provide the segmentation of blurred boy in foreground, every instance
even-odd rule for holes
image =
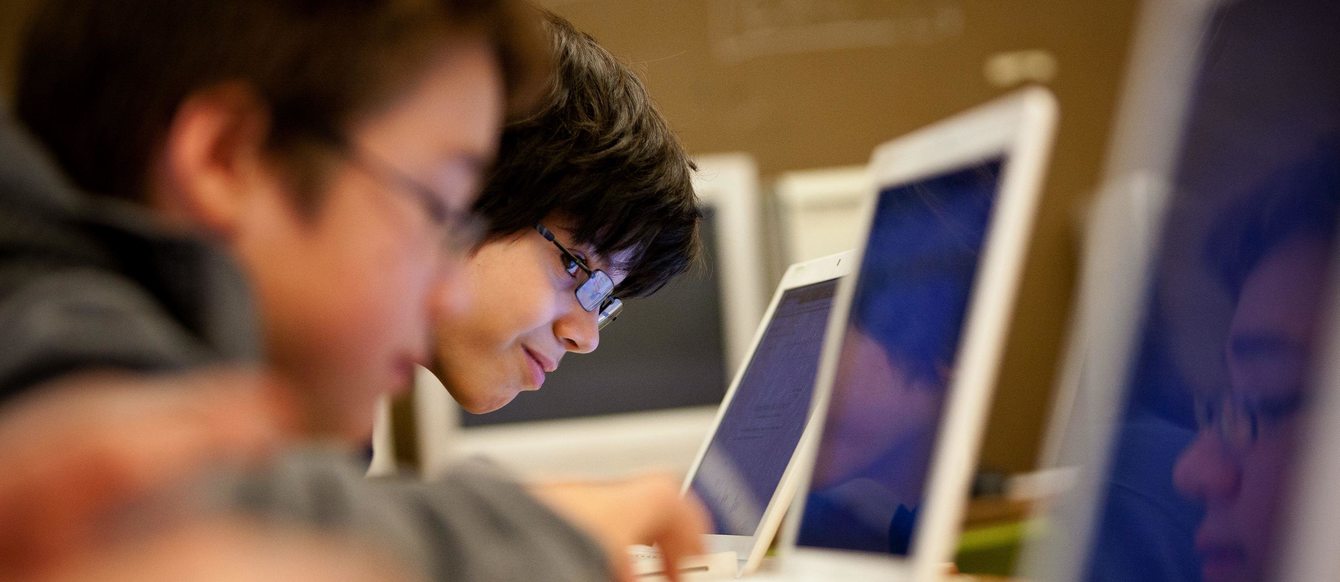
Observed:
[[[509,2],[233,2],[219,5],[148,0],[104,2],[75,0],[47,3],[32,32],[20,72],[17,111],[75,188],[27,164],[8,168],[0,201],[11,219],[0,223],[0,325],[9,349],[0,365],[0,389],[10,394],[85,371],[188,371],[210,363],[260,363],[261,377],[293,407],[300,433],[343,440],[367,435],[374,398],[405,383],[412,363],[427,357],[427,322],[462,307],[462,294],[453,286],[457,253],[472,246],[470,213],[479,179],[493,156],[505,98],[527,95],[536,82],[532,22]],[[543,503],[491,468],[464,467],[433,483],[368,483],[342,453],[291,452],[258,470],[232,471],[188,489],[198,503],[245,511],[274,523],[314,524],[381,547],[428,578],[518,579],[543,571],[555,579],[627,578],[623,545],[660,541],[669,558],[697,548],[701,516],[668,481],[652,478],[603,485],[562,485],[539,489]]]

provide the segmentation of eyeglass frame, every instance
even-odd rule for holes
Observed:
[[[443,246],[454,254],[462,255],[476,249],[487,230],[487,222],[473,210],[455,210],[450,207],[438,190],[421,182],[404,171],[357,146],[346,139],[340,138],[326,132],[319,132],[320,138],[343,159],[359,170],[379,181],[389,181],[400,191],[410,194],[414,200],[426,213],[432,229],[437,231]]]
[[[1303,410],[1307,404],[1306,396],[1300,391],[1286,396],[1257,399],[1234,398],[1231,394],[1221,393],[1209,395],[1198,394],[1194,396],[1193,413],[1199,430],[1209,430],[1226,445],[1229,450],[1237,454],[1244,453],[1261,438],[1262,428],[1274,426]],[[1241,422],[1241,430],[1236,430]]]
[[[534,225],[539,234],[555,246],[560,252],[562,256],[587,275],[587,279],[578,285],[574,291],[574,295],[578,303],[586,312],[597,312],[597,329],[602,330],[616,319],[623,310],[623,302],[618,298],[613,296],[614,284],[612,278],[603,270],[589,268],[584,261],[559,242],[554,233],[537,221]],[[582,302],[583,290],[594,282],[603,280],[608,286],[608,291],[601,292],[597,301]],[[577,276],[576,271],[565,267],[565,272],[575,279]]]

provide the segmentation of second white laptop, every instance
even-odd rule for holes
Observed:
[[[688,474],[684,487],[702,499],[713,520],[713,529],[706,541],[710,556],[731,553],[736,558],[728,572],[715,572],[721,560],[696,560],[685,566],[689,572],[711,568],[713,574],[731,577],[754,571],[774,538],[782,516],[798,488],[797,448],[807,428],[825,331],[840,277],[849,272],[849,254],[843,253],[792,265],[783,277],[754,338],[749,355],[727,391],[711,430]],[[638,571],[654,575],[660,566],[653,560],[639,564]]]

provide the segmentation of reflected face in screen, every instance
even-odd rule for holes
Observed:
[[[931,463],[943,419],[943,405],[949,399],[950,381],[1003,161],[992,159],[910,183],[893,185],[881,191],[862,260],[835,374],[819,452],[797,542],[806,546],[907,555],[911,549]]]
[[[1206,581],[1265,579],[1282,501],[1286,497],[1290,464],[1294,455],[1317,323],[1320,319],[1331,243],[1318,236],[1299,235],[1287,240],[1266,256],[1246,278],[1231,323],[1225,354],[1231,385],[1225,393],[1202,396],[1197,403],[1200,430],[1197,437],[1179,458],[1174,471],[1174,483],[1180,492],[1204,505],[1205,516],[1195,535],[1195,547],[1202,560],[1203,576]]]
[[[900,483],[898,499],[920,500],[922,483],[915,473],[900,469],[908,465],[879,462],[886,453],[900,443],[919,457],[912,466],[920,466],[928,461],[944,390],[943,382],[909,373],[907,365],[890,353],[867,333],[852,325],[846,332],[828,415],[825,455],[816,460],[814,487],[825,488],[842,481],[864,475],[888,483]]]

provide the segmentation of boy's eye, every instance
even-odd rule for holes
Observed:
[[[564,269],[569,275],[576,276],[576,274],[580,268],[576,260],[570,256],[564,255],[561,258]]]

